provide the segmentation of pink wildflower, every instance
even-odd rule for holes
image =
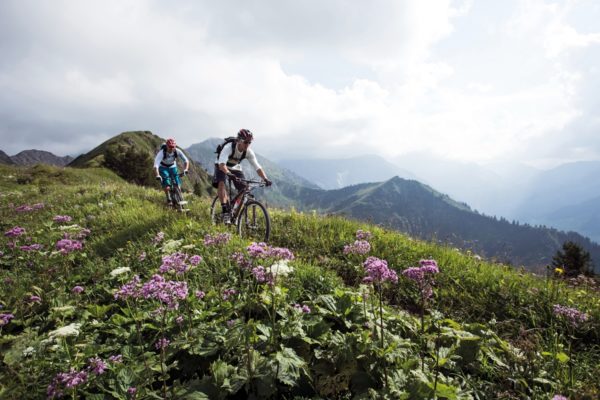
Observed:
[[[161,338],[156,342],[155,346],[157,350],[162,350],[166,348],[167,348],[170,343],[170,341],[169,340],[165,338]]]
[[[367,254],[371,249],[371,246],[369,242],[364,240],[356,240],[352,245],[348,245],[344,246],[344,248],[343,253],[346,255],[350,254],[363,255]]]
[[[371,232],[367,231],[364,231],[360,229],[356,231],[356,239],[360,241],[367,241],[371,239],[372,237],[372,236]]]
[[[11,229],[5,232],[4,235],[7,237],[18,237],[24,234],[25,234],[25,229],[21,227],[17,226],[16,226]]]
[[[58,251],[59,250],[61,254],[66,255],[76,250],[81,250],[83,246],[83,245],[80,241],[68,239],[61,239],[56,243],[56,247]]]
[[[67,215],[56,215],[53,219],[54,222],[62,223],[63,222],[70,222],[72,219],[72,217]]]
[[[589,316],[585,313],[573,308],[556,304],[552,307],[555,315],[564,317],[568,321],[569,321],[572,326],[576,327],[580,324],[588,320]]]
[[[84,291],[84,287],[80,286],[76,286],[74,287],[73,287],[71,291],[75,294],[79,294],[83,292]]]
[[[6,314],[7,313],[4,313],[0,314],[0,327],[1,327],[9,323],[10,321],[10,320],[14,319],[14,315],[10,313]]]
[[[380,259],[376,257],[368,257],[366,261],[363,264],[366,270],[367,275],[363,280],[364,282],[371,283],[380,284],[388,280],[394,283],[398,283],[398,278],[396,272],[392,269],[388,268],[387,261]]]
[[[90,364],[89,368],[91,371],[97,375],[100,375],[104,373],[108,367],[108,365],[101,358],[97,357],[94,357],[89,359]]]

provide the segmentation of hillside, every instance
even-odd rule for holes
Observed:
[[[70,163],[74,158],[70,156],[65,156],[63,157],[57,156],[52,153],[47,151],[39,150],[31,149],[33,150],[26,150],[22,151],[15,155],[11,157],[15,164],[20,165],[34,165],[39,163],[43,164],[59,166],[65,166]]]
[[[555,229],[516,224],[503,219],[493,218],[474,212],[465,203],[459,203],[419,182],[406,180],[396,177],[385,182],[357,185],[331,191],[314,191],[304,190],[295,194],[299,199],[298,205],[305,210],[315,209],[322,213],[338,214],[396,229],[426,240],[433,240],[463,249],[469,249],[482,256],[515,265],[524,265],[531,269],[543,272],[553,256],[565,241],[570,240],[577,242],[590,252],[597,268],[600,261],[600,246],[574,232],[564,233]]]
[[[1,150],[0,151],[0,164],[11,165],[15,164],[13,160],[7,154]]]
[[[67,397],[93,399],[159,398],[195,399],[286,398],[514,399],[518,398],[547,399],[559,394],[575,398],[596,398],[600,393],[600,297],[592,281],[576,282],[573,289],[557,278],[541,279],[456,252],[451,248],[425,243],[392,231],[335,217],[322,217],[272,210],[274,241],[268,246],[247,243],[208,222],[208,201],[190,195],[190,214],[170,213],[162,207],[160,191],[128,184],[105,169],[12,168],[0,166],[0,192],[7,201],[0,202],[0,223],[4,233],[0,241],[0,397],[30,399]],[[386,277],[382,284],[360,283],[367,277]],[[430,275],[415,281],[416,267]],[[370,245],[351,245],[358,238]]]
[[[134,131],[122,133],[106,141],[87,153],[79,156],[71,162],[68,166],[77,168],[106,167],[114,171],[120,176],[131,182],[147,186],[157,186],[152,169],[155,156],[161,145],[166,140],[146,131]],[[209,194],[213,192],[209,176],[201,166],[194,162],[190,157],[190,174],[182,180],[183,189],[200,194]],[[181,171],[182,164],[178,162]]]

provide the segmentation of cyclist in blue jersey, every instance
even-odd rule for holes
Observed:
[[[175,139],[169,138],[156,155],[154,163],[154,170],[156,179],[161,181],[164,190],[167,198],[167,204],[171,204],[170,191],[172,185],[180,186],[181,182],[178,174],[177,163],[177,158],[180,158],[184,165],[184,169],[183,173],[187,175],[189,168],[189,161],[182,151],[176,146]]]

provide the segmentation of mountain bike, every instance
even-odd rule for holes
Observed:
[[[270,217],[266,208],[260,201],[256,200],[252,192],[254,189],[266,186],[265,182],[243,179],[238,179],[245,184],[244,188],[232,197],[232,189],[231,180],[229,180],[229,193],[231,216],[231,220],[229,225],[236,227],[238,233],[242,238],[249,239],[259,242],[267,242],[270,235]],[[212,202],[210,210],[211,220],[215,225],[223,222],[219,198],[217,195]]]
[[[170,187],[170,199],[171,203],[169,205],[174,209],[180,212],[189,211],[184,207],[188,202],[184,200],[182,192],[180,186],[176,184],[172,184]],[[177,173],[178,177],[182,178],[186,174],[182,173]],[[174,174],[170,174],[172,182],[176,181],[174,178]]]

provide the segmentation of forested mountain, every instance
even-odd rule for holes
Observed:
[[[122,133],[106,141],[87,153],[81,155],[72,161],[68,166],[75,167],[105,167],[114,171],[120,176],[131,182],[147,186],[158,186],[154,178],[153,165],[155,156],[164,140],[148,131],[134,131]],[[198,164],[190,161],[190,174],[182,180],[184,189],[191,190],[199,194],[205,194],[212,193],[212,188],[210,184],[210,178],[206,171]]]
[[[518,266],[523,265],[532,270],[539,270],[551,262],[552,257],[565,241],[570,240],[578,243],[590,252],[596,264],[600,261],[600,247],[586,238],[574,232],[565,233],[551,228],[530,226],[491,217],[474,212],[465,203],[459,203],[427,186],[415,181],[396,177],[384,182],[357,185],[335,190],[301,190],[289,195],[298,198],[298,207],[304,210],[314,209],[323,213],[344,215],[353,218],[374,223],[405,232],[420,238],[440,242],[463,249],[469,249],[482,256]]]

